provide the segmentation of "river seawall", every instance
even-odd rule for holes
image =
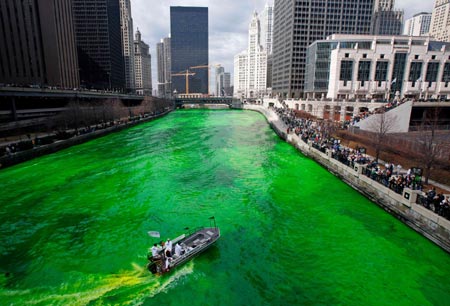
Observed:
[[[59,140],[50,144],[37,146],[32,149],[17,152],[8,156],[4,156],[0,157],[0,169],[6,168],[41,156],[59,151],[97,138],[105,136],[111,133],[117,132],[142,123],[150,121],[167,115],[170,111],[167,111],[160,114],[143,118],[125,123],[109,127],[74,137],[63,140]]]
[[[450,221],[440,216],[420,205],[416,204],[416,200],[420,191],[413,190],[405,188],[402,195],[397,193],[363,174],[363,165],[356,165],[352,168],[339,162],[331,157],[331,152],[323,153],[312,147],[312,144],[303,142],[298,136],[292,133],[287,134],[287,127],[281,119],[272,111],[262,106],[250,105],[245,105],[244,109],[256,111],[264,115],[268,122],[277,135],[295,147],[306,156],[310,157],[346,183],[407,225],[433,242],[449,253],[450,253]]]

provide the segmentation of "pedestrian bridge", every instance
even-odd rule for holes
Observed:
[[[186,98],[178,97],[173,99],[176,108],[180,108],[184,106],[185,105],[191,104],[204,105],[227,105],[231,108],[241,108],[242,104],[240,100],[232,98],[233,97],[200,97],[196,98],[192,97]]]

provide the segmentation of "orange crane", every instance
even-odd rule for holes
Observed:
[[[180,72],[179,73],[171,74],[173,76],[184,76],[185,78],[186,85],[185,89],[186,89],[185,93],[188,94],[189,94],[189,76],[191,76],[195,75],[195,73],[188,70]]]
[[[208,95],[209,97],[210,91],[209,93],[209,89],[210,83],[209,85],[210,73],[210,69],[213,65],[214,67],[218,67],[222,66],[220,64],[214,65],[216,64],[212,64],[210,65],[201,65],[197,66],[189,67],[189,69],[198,69],[207,68],[208,70],[207,81]]]

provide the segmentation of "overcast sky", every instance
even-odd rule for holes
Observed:
[[[156,66],[156,44],[160,39],[169,35],[170,31],[170,6],[201,6],[209,8],[209,58],[210,64],[221,64],[225,69],[225,71],[233,73],[233,61],[234,55],[246,49],[248,28],[251,17],[254,10],[261,12],[267,1],[273,2],[273,0],[197,0],[188,1],[183,0],[130,0],[132,8],[132,15],[134,23],[134,29],[139,28],[142,35],[142,39],[150,46],[150,50],[152,57],[153,85],[155,90],[157,81]],[[405,10],[405,19],[419,12],[431,12],[434,4],[434,0],[396,0],[396,8]]]

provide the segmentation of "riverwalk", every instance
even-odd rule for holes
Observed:
[[[162,117],[171,112],[171,110],[167,110],[156,114],[146,114],[143,116],[138,116],[129,120],[106,125],[99,129],[92,128],[84,133],[77,133],[73,130],[63,132],[68,136],[63,139],[56,139],[55,135],[47,135],[40,138],[36,136],[35,141],[22,135],[20,139],[28,139],[24,141],[1,141],[4,139],[0,139],[0,148],[4,148],[7,146],[16,145],[19,149],[21,144],[26,143],[27,145],[24,149],[16,152],[12,152],[8,154],[0,154],[0,169],[15,165],[43,155],[50,154],[72,146],[86,142],[130,127]],[[48,143],[44,142],[45,139],[51,139]]]
[[[421,205],[417,204],[418,198],[422,195],[422,191],[405,188],[401,195],[365,175],[365,165],[356,164],[354,167],[350,167],[332,158],[331,150],[324,153],[313,147],[312,143],[306,143],[294,133],[288,133],[288,126],[278,116],[274,111],[263,106],[257,105],[245,105],[244,109],[256,111],[264,115],[272,128],[280,137],[290,143],[305,155],[316,161],[324,167],[388,212],[439,246],[446,251],[450,253],[450,221],[428,209]]]

